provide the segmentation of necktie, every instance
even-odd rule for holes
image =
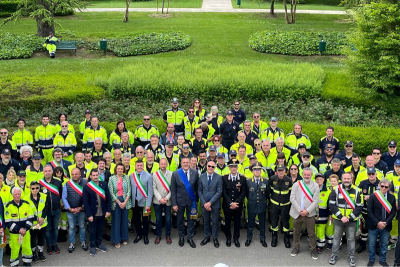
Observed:
[[[186,170],[185,174],[189,182],[189,178],[188,173]]]
[[[256,183],[258,187],[259,185],[259,179],[256,179]]]
[[[211,176],[208,176],[208,186],[210,186],[211,182]]]

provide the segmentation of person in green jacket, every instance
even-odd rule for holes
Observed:
[[[54,36],[53,32],[50,32],[48,37],[45,40],[45,44],[42,46],[45,47],[49,52],[49,54],[51,58],[55,58],[56,49],[56,45],[57,41],[59,44],[59,40]]]

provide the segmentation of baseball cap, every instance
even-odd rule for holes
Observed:
[[[397,146],[397,145],[396,141],[393,140],[389,142],[388,146]]]
[[[175,97],[170,101],[173,103],[178,103],[178,99]]]
[[[376,173],[376,169],[374,168],[368,168],[367,170],[367,174],[375,174]]]
[[[326,144],[325,147],[325,149],[334,149],[334,146],[331,144]]]
[[[277,121],[277,118],[275,117],[271,117],[270,121]]]
[[[174,146],[173,142],[169,141],[167,141],[165,145],[168,146]]]
[[[286,170],[285,165],[281,164],[277,165],[277,171]]]
[[[398,159],[394,162],[394,166],[400,166],[400,159]]]
[[[225,158],[225,154],[223,153],[218,153],[217,156],[217,158]]]
[[[2,152],[3,155],[11,155],[11,153],[9,149],[3,149]]]
[[[306,148],[306,145],[304,143],[300,143],[298,146],[299,150],[301,148]]]
[[[40,153],[35,153],[34,155],[33,153],[32,159],[42,159],[42,157]]]
[[[305,151],[302,155],[302,157],[306,156],[310,157],[312,155],[307,151]]]
[[[209,151],[216,151],[216,147],[217,146],[214,145],[210,146]]]
[[[228,154],[231,155],[237,155],[237,152],[234,150],[230,150]]]
[[[321,173],[317,173],[315,176],[315,180],[316,179],[319,177],[325,178],[323,177],[325,176]]]
[[[345,146],[353,146],[353,142],[349,140],[347,140],[344,145]]]
[[[23,170],[19,170],[17,174],[17,176],[26,176],[26,172]]]
[[[87,109],[85,110],[85,114],[92,114],[91,110]]]
[[[257,159],[255,155],[250,155],[248,156],[249,160]]]
[[[226,112],[226,115],[233,115],[233,112],[230,110]]]

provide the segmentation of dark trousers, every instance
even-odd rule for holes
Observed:
[[[148,237],[149,225],[149,216],[143,216],[143,208],[145,207],[140,207],[138,204],[137,200],[135,200],[135,206],[133,209],[133,218],[137,234],[137,236],[139,236]]]
[[[193,238],[194,234],[194,220],[192,219],[190,219],[191,210],[191,206],[179,206],[178,208],[177,221],[177,225],[180,239],[184,237],[184,216],[186,210],[187,222],[187,238],[188,240]]]
[[[166,229],[166,235],[167,237],[171,235],[171,227],[172,223],[171,218],[171,206],[168,206],[164,204],[157,205],[159,204],[153,204],[154,210],[155,210],[156,222],[156,235],[161,237],[162,233],[162,215],[163,209],[165,213]]]
[[[91,248],[95,248],[101,245],[102,241],[102,235],[104,227],[105,221],[105,217],[103,216],[93,216],[93,222],[89,222],[89,232],[90,246]]]
[[[270,210],[271,220],[271,230],[276,232],[280,229],[278,224],[280,218],[283,228],[283,232],[288,232],[290,227],[289,228],[289,223],[290,215],[289,217],[290,206],[292,205],[279,206],[272,203],[271,204]]]
[[[36,230],[31,229],[30,231],[31,239],[31,245],[32,251],[36,251],[36,247],[37,247],[39,252],[42,252],[43,250],[44,243],[47,229],[47,225],[46,227]]]
[[[61,215],[61,211],[58,209],[59,210],[55,210],[48,212],[47,217],[48,224],[46,228],[47,228],[46,233],[46,242],[48,247],[51,246],[55,246],[57,243],[58,232],[58,228],[59,220]]]
[[[265,222],[266,212],[260,213],[254,213],[249,211],[248,214],[248,219],[247,238],[249,240],[251,240],[253,236],[253,230],[255,222],[256,215],[258,215],[260,232],[260,241],[265,240],[266,237],[265,232]]]
[[[242,207],[240,207],[234,210],[227,208],[224,209],[225,221],[225,233],[226,239],[231,239],[232,237],[231,230],[231,226],[232,216],[233,218],[234,226],[234,230],[233,239],[239,239],[240,235],[240,223],[242,211]]]
[[[213,207],[211,211],[208,211],[204,208],[202,208],[202,214],[204,225],[204,232],[205,238],[210,238],[210,237],[212,233],[213,239],[217,239],[218,238],[219,230],[219,219],[220,209],[213,209]],[[211,227],[211,223],[212,221],[212,225]]]

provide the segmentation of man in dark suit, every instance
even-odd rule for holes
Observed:
[[[214,245],[217,249],[219,246],[218,236],[219,232],[219,215],[221,207],[221,199],[223,184],[222,177],[218,174],[214,172],[216,166],[215,162],[211,161],[207,163],[207,171],[200,176],[198,189],[198,193],[202,209],[202,215],[204,222],[204,231],[205,237],[202,241],[200,245],[203,246],[210,242],[211,230],[211,220],[212,222],[212,232]]]
[[[396,201],[395,196],[389,193],[390,181],[386,179],[382,179],[379,184],[380,189],[371,194],[368,201],[368,215],[367,222],[369,245],[368,244],[369,256],[369,261],[367,266],[373,266],[375,261],[375,255],[377,238],[380,237],[379,263],[383,266],[389,266],[386,261],[386,255],[390,234],[392,227],[392,220],[394,219],[396,212]],[[396,261],[398,254],[398,250],[396,247]]]
[[[149,226],[149,214],[152,203],[153,195],[153,179],[152,175],[144,170],[144,162],[141,160],[137,160],[135,163],[135,172],[130,175],[131,183],[131,196],[133,211],[133,219],[137,235],[133,243],[138,243],[143,237],[144,244],[147,245],[149,244],[148,236]]]
[[[260,233],[260,241],[263,247],[267,247],[265,232],[265,220],[267,205],[267,199],[269,195],[268,184],[268,180],[261,178],[261,173],[262,165],[258,162],[251,166],[251,170],[253,174],[252,178],[247,180],[247,192],[248,206],[247,204],[248,212],[248,218],[247,239],[245,245],[246,247],[250,246],[253,235],[253,228],[255,223],[255,219],[258,214]]]
[[[234,226],[234,232],[233,237],[235,246],[240,248],[239,236],[240,238],[240,221],[243,208],[243,202],[246,195],[246,178],[238,173],[238,159],[233,159],[228,162],[228,165],[231,173],[222,177],[223,181],[223,207],[225,218],[225,229],[226,243],[227,247],[231,247],[231,242],[232,236],[230,227],[233,216]]]
[[[197,171],[189,168],[190,163],[189,158],[181,158],[181,164],[182,168],[179,169],[172,174],[171,187],[171,198],[173,209],[177,213],[177,223],[179,234],[179,245],[182,247],[184,244],[184,216],[185,210],[187,217],[187,241],[193,249],[196,245],[193,240],[194,232],[194,224],[195,218],[197,214],[197,203],[198,199],[197,192],[198,190],[199,176]]]
[[[61,148],[55,148],[53,151],[53,158],[55,158],[51,161],[47,163],[50,164],[53,170],[53,172],[55,168],[59,166],[63,168],[64,172],[64,176],[69,178],[69,166],[73,165],[72,164],[70,161],[63,159],[63,152]]]
[[[83,187],[83,203],[85,208],[85,212],[89,223],[90,253],[91,257],[95,255],[97,249],[103,252],[107,252],[109,250],[104,246],[102,244],[102,235],[105,224],[105,218],[109,217],[111,213],[111,199],[106,181],[100,181],[99,177],[99,173],[98,169],[92,169],[90,175],[91,181]]]
[[[110,171],[106,169],[106,160],[104,158],[100,158],[99,157],[97,165],[98,164],[97,168],[99,173],[99,180],[102,181],[106,182],[107,185],[109,180],[109,179],[111,176],[111,175]]]

